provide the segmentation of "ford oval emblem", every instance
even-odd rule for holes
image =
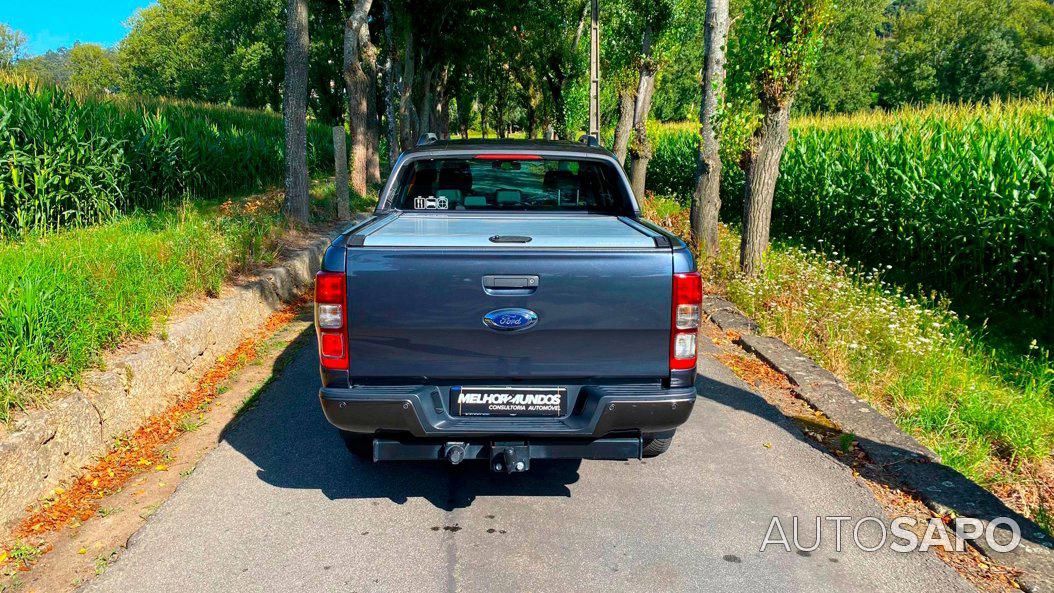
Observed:
[[[492,311],[486,314],[483,318],[483,323],[488,327],[500,331],[515,331],[527,329],[535,325],[538,321],[538,317],[536,313],[530,310],[519,308],[505,308]]]

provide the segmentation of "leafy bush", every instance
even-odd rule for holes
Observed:
[[[1048,95],[1033,100],[970,106],[941,105],[893,112],[798,119],[792,123],[792,137],[783,158],[774,207],[772,236],[846,255],[870,267],[893,265],[887,278],[904,284],[945,291],[953,297],[989,304],[1012,304],[1041,316],[1054,311],[1054,99]],[[648,174],[649,188],[660,194],[675,194],[685,203],[693,188],[695,130],[684,124],[653,127],[655,154]],[[722,185],[724,219],[735,222],[740,215],[743,178],[734,147],[723,154],[726,175]],[[737,142],[735,125],[723,133]]]
[[[264,112],[159,99],[80,96],[54,86],[0,76],[0,235],[52,231],[69,226],[83,226],[111,219],[116,213],[161,207],[189,196],[207,198],[247,193],[280,184],[284,175],[283,148],[283,124],[280,116]],[[309,126],[309,167],[313,174],[327,171],[332,160],[331,132],[321,124]]]

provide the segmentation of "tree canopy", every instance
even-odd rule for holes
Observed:
[[[402,109],[420,122],[423,115],[456,131],[484,128],[491,134],[504,134],[513,129],[537,135],[550,128],[567,137],[585,125],[588,103],[588,0],[498,0],[486,3],[470,0],[390,0],[372,3],[369,31],[382,63],[392,62],[385,74],[413,80],[412,88],[399,88]],[[1054,86],[1054,6],[1047,0],[840,0],[832,11],[824,44],[795,101],[795,111],[841,112],[935,101],[973,101],[1032,94]],[[0,25],[0,69],[18,69],[30,75],[92,89],[164,96],[279,110],[283,72],[285,7],[283,0],[161,0],[131,15],[128,35],[113,49],[84,43],[30,57],[24,55],[25,35]],[[651,59],[657,66],[652,115],[661,120],[690,120],[698,112],[700,73],[704,58],[702,15],[706,0],[601,0],[601,86],[602,128],[615,126],[620,90],[633,89],[641,59],[641,38],[646,24],[656,32]],[[317,120],[341,121],[343,93],[340,81],[342,26],[352,1],[309,0],[310,27],[309,111]],[[730,52],[730,75],[759,55],[745,13],[766,9],[750,0],[732,0],[730,42],[745,49]]]

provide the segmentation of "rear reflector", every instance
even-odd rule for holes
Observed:
[[[519,154],[511,153],[507,154],[503,153],[478,154],[474,158],[478,160],[520,161],[523,160],[542,160],[541,155],[527,154]]]
[[[320,340],[320,352],[324,362],[327,359],[338,359],[344,357],[344,341],[340,335],[333,333],[322,333]]]
[[[701,277],[696,271],[691,273],[675,274],[673,279],[669,365],[671,370],[695,369],[697,358],[697,333],[700,322],[700,309],[702,293],[701,286]]]
[[[335,370],[347,370],[349,366],[346,320],[346,275],[342,272],[323,272],[316,274],[315,299],[315,316],[318,335],[320,364],[323,368]]]

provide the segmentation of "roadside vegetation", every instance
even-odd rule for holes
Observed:
[[[282,236],[291,228],[281,214],[282,194],[275,192],[239,198],[281,184],[284,176],[283,122],[276,114],[163,99],[85,94],[0,72],[0,280],[0,421],[6,421],[11,411],[37,401],[45,391],[75,377],[99,360],[100,353],[128,338],[142,336],[181,298],[217,294],[225,278],[275,260]],[[328,171],[333,159],[331,130],[316,124],[309,127],[309,166],[315,176]],[[315,219],[331,219],[335,206],[332,183],[315,186]]]
[[[1054,153],[1054,95],[1040,95],[1034,99],[961,106],[944,105],[842,116],[803,117],[792,120],[790,140],[781,165],[772,220],[772,236],[883,270],[885,278],[918,292],[941,291],[972,316],[1008,308],[998,319],[1005,324],[1025,314],[1027,330],[1046,334],[1030,336],[1017,346],[1026,346],[1032,338],[1053,339],[1052,328],[1034,322],[1054,315]],[[649,187],[656,195],[676,195],[686,206],[694,185],[694,162],[698,141],[697,127],[690,124],[664,124],[651,127],[655,151],[648,177]],[[744,176],[737,164],[741,134],[729,129],[722,188],[723,219],[740,224]]]
[[[60,87],[0,72],[0,227],[0,236],[10,237],[110,221],[120,214],[175,206],[187,199],[206,199],[246,194],[282,184],[284,174],[282,118],[270,113],[163,99],[79,94]],[[308,163],[313,175],[330,170],[333,163],[331,130],[319,125],[309,126]]]
[[[76,378],[79,373],[100,361],[101,352],[129,338],[147,335],[179,299],[217,294],[226,278],[275,261],[289,226],[280,213],[282,193],[274,191],[260,196],[209,203],[187,202],[173,209],[122,216],[110,223],[26,238],[0,245],[0,383],[0,421],[6,421],[12,410],[38,402],[48,388]],[[320,214],[330,211],[332,184],[318,184],[315,198]]]
[[[890,267],[872,267],[778,240],[768,252],[763,270],[754,278],[741,273],[738,267],[739,236],[735,228],[722,226],[718,257],[699,261],[709,292],[727,298],[760,324],[763,333],[781,338],[845,379],[854,392],[862,396],[942,456],[944,462],[1008,500],[1051,530],[1049,489],[1054,482],[1051,465],[1054,448],[1054,369],[1049,352],[1035,345],[1024,356],[989,347],[984,332],[971,329],[949,307],[949,302],[941,297],[911,294],[885,279]],[[660,197],[645,201],[645,216],[687,238],[688,211],[677,199]]]

